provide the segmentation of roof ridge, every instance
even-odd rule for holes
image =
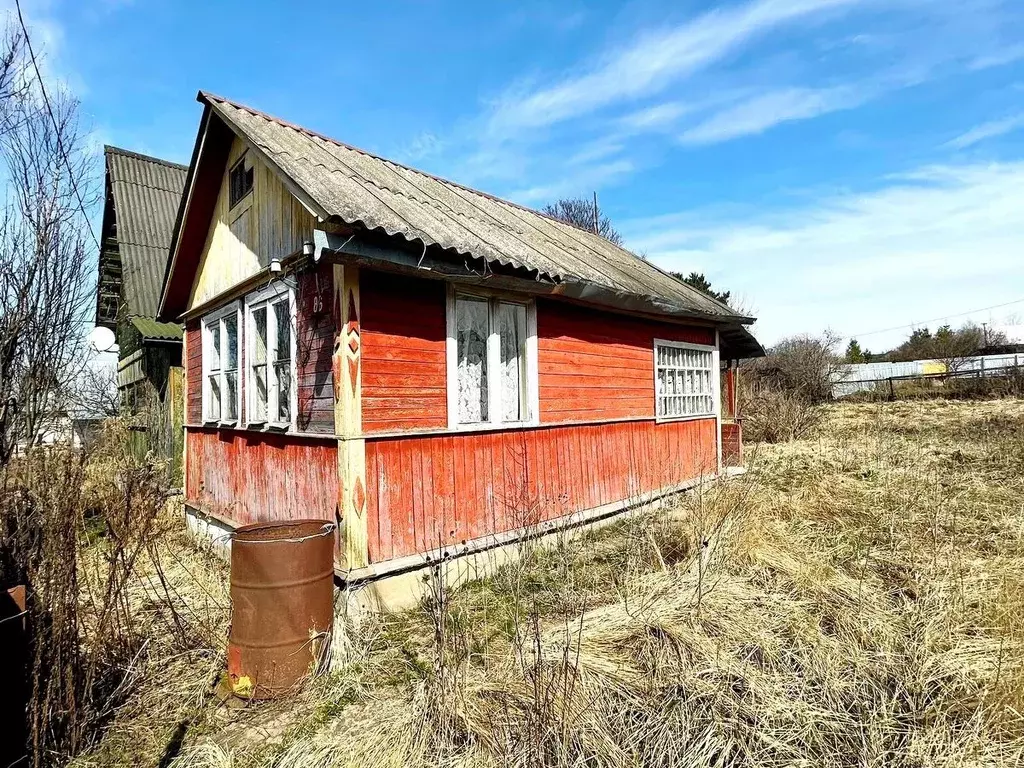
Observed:
[[[189,167],[187,164],[181,164],[133,151],[111,145],[104,145],[104,154],[115,154],[145,161],[181,170],[188,171]]]
[[[447,184],[491,200],[497,203],[511,206],[590,235],[601,236],[591,231],[543,212],[452,180],[439,175],[430,173],[355,146],[230,99],[225,98],[207,91],[200,90],[196,99],[201,102],[207,99],[224,103],[271,121],[305,135],[323,140],[343,148],[432,179],[443,184]],[[632,254],[620,245],[613,246]]]

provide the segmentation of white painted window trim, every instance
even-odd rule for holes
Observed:
[[[715,418],[718,424],[720,445],[721,415],[721,403],[719,362],[720,358],[718,336],[717,330],[715,345],[707,345],[654,338],[652,347],[653,365],[653,383],[655,398],[655,418],[657,423],[662,423],[691,420]],[[711,385],[713,401],[713,413],[670,416],[658,415],[658,364],[657,349],[660,345],[691,350],[708,351],[712,352],[711,367]]]
[[[465,290],[448,283],[446,295],[446,378],[448,425],[449,431],[465,432],[490,430],[505,427],[539,426],[539,393],[537,327],[537,309],[535,300],[518,295],[489,290]],[[457,297],[488,300],[488,421],[462,424],[458,420],[458,366],[456,308]],[[500,417],[500,386],[491,386],[492,380],[491,372],[497,372],[500,367],[500,340],[494,321],[495,308],[498,303],[511,303],[526,306],[526,418],[514,421],[503,421]]]
[[[237,300],[204,316],[201,321],[202,349],[202,416],[204,424],[210,425],[233,426],[240,422],[242,405],[240,398],[242,351],[243,331],[240,301]],[[236,350],[237,358],[235,400],[239,412],[236,419],[222,419],[227,391],[225,380],[224,357],[227,346],[223,320],[233,314],[236,319]],[[211,418],[209,410],[211,398],[210,381],[211,356],[213,347],[211,338],[213,333],[217,333],[220,340],[220,363],[219,374],[221,395],[220,412],[216,418]]]
[[[297,312],[294,280],[285,277],[258,291],[246,295],[244,299],[245,313],[245,385],[246,398],[245,409],[246,427],[258,429],[295,430],[297,421],[298,392],[299,384],[297,370]],[[290,392],[290,421],[280,421],[270,417],[278,413],[280,391],[273,376],[274,356],[277,348],[276,325],[273,321],[272,306],[282,299],[286,298],[289,306],[290,338],[290,373],[292,384]],[[251,420],[256,389],[252,374],[253,344],[256,336],[254,328],[253,311],[262,308],[266,308],[267,338],[267,395],[266,420]]]

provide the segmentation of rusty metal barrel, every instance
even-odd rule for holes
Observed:
[[[231,557],[231,582],[232,616],[228,649],[228,672],[233,691],[239,696],[258,699],[276,698],[294,691],[329,651],[333,614],[333,584],[334,522],[307,519],[262,523],[240,527],[232,534]]]

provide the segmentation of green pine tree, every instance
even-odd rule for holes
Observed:
[[[855,364],[867,362],[867,355],[861,348],[858,341],[855,339],[851,339],[847,347],[845,354],[845,359],[847,363]]]
[[[731,295],[731,291],[720,292],[713,289],[710,283],[703,274],[695,271],[686,276],[679,272],[669,272],[672,276],[693,287],[711,297],[723,303],[727,304]]]

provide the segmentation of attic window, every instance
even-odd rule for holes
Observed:
[[[252,165],[248,161],[248,157],[244,155],[232,168],[230,172],[230,207],[233,208],[249,194],[253,190],[254,180],[254,170]]]

